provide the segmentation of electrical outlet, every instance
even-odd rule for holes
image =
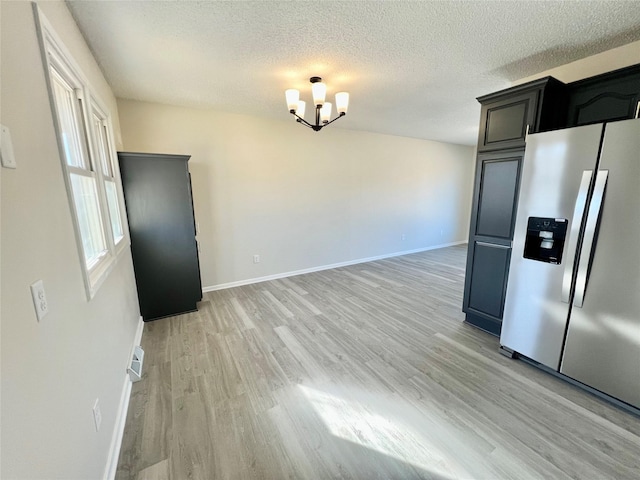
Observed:
[[[254,255],[253,258],[253,263],[255,264],[260,263],[260,255]]]
[[[99,403],[99,399],[96,399],[93,409],[93,413],[94,421],[96,432],[98,432],[100,428],[102,420],[102,417]]]
[[[42,280],[38,280],[38,281],[31,285],[30,287],[33,301],[37,316],[38,321],[40,321],[47,315],[48,311],[48,305]]]
[[[406,234],[403,233],[401,236],[401,240],[404,241],[406,240]]]

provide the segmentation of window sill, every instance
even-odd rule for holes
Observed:
[[[125,237],[117,244],[115,249],[116,251],[115,255],[110,255],[93,270],[89,273],[86,284],[87,301],[91,301],[95,296],[99,289],[116,266],[121,260],[128,250],[130,243],[129,239]]]

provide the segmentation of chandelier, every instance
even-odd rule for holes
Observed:
[[[316,131],[320,131],[324,127],[332,123],[338,119],[346,115],[349,101],[349,93],[345,92],[340,92],[335,95],[336,108],[338,116],[331,120],[332,103],[325,101],[326,93],[326,86],[322,81],[321,77],[314,76],[309,79],[312,86],[312,94],[315,107],[315,124],[310,123],[304,119],[306,104],[307,103],[299,99],[300,94],[298,90],[294,89],[289,89],[285,91],[287,105],[290,113],[296,117],[296,121]]]

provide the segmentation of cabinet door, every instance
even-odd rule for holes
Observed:
[[[519,188],[520,173],[524,153],[523,149],[514,151],[498,152],[491,154],[478,154],[476,166],[473,203],[472,207],[470,229],[470,243],[474,240],[493,242],[497,241],[512,240],[516,214]]]
[[[480,175],[479,196],[477,203],[477,220],[475,226],[475,234],[479,236],[495,237],[503,239],[512,239],[516,207],[516,198],[521,159],[521,154],[504,158],[487,157],[479,156]]]
[[[517,94],[492,102],[483,104],[481,109],[480,132],[478,147],[479,151],[524,147],[527,127],[535,123],[536,112],[540,90],[534,90],[524,93]]]
[[[467,310],[473,313],[490,317],[498,321],[502,319],[511,250],[511,246],[481,242],[477,242],[474,244]]]
[[[570,87],[570,93],[568,115],[568,126],[570,127],[616,120],[630,119],[638,116],[640,107],[640,67],[636,66],[574,83]]]
[[[471,217],[463,307],[468,322],[497,335],[500,333],[509,269],[509,264],[517,207],[521,169],[524,150],[480,154],[477,159],[473,206]]]

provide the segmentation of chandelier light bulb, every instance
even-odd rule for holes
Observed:
[[[330,102],[325,102],[321,109],[320,108],[320,113],[321,121],[324,123],[328,123],[330,119],[331,115],[332,105]]]
[[[301,100],[298,102],[296,113],[297,116],[301,118],[304,118],[306,107],[306,102]]]
[[[315,106],[321,106],[324,104],[326,96],[326,85],[321,82],[317,82],[312,84],[312,94]]]
[[[286,100],[289,111],[294,111],[298,108],[299,98],[299,91],[295,89],[287,89],[285,93]]]
[[[340,92],[335,94],[336,109],[337,113],[341,115],[347,113],[349,101],[349,92]]]

